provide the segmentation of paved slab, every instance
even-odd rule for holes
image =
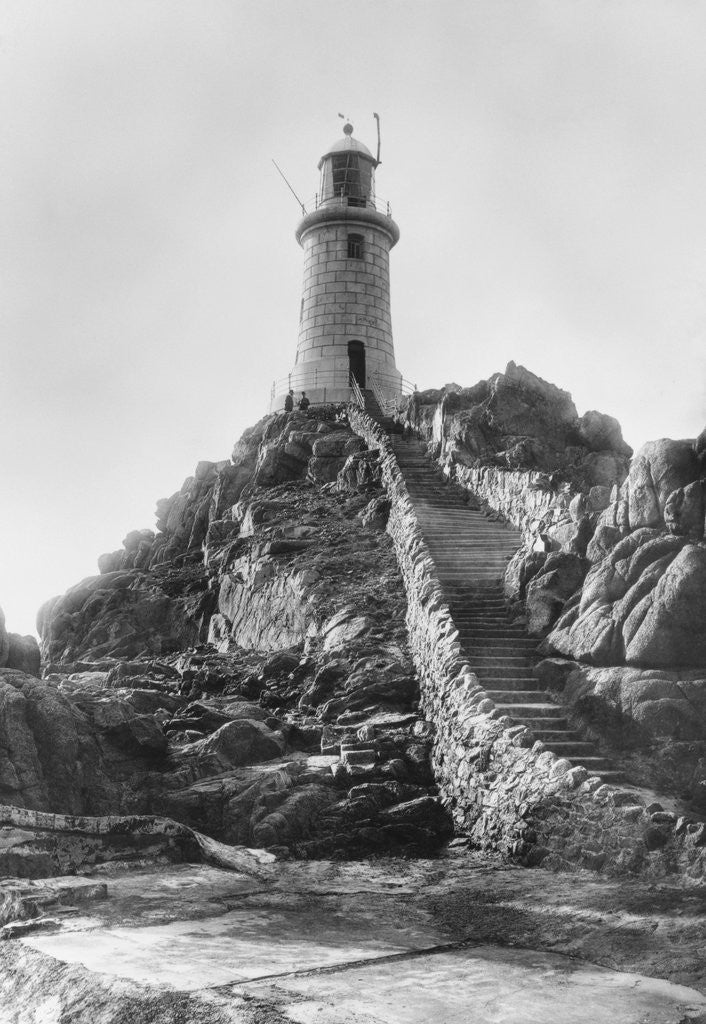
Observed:
[[[706,1009],[706,998],[688,988],[638,976],[592,968],[566,957],[521,950],[509,950],[486,946],[396,961],[358,966],[323,975],[283,979],[272,985],[250,985],[241,992],[270,1001],[292,1021],[301,1024],[425,1024],[436,1021],[446,1024],[596,1024],[610,1020],[611,1024],[681,1024],[701,1018]]]
[[[115,873],[113,869],[76,882],[65,903],[49,908],[50,917],[25,922],[47,929],[0,943],[0,1024],[53,1024],[64,1018],[78,1024],[114,1024],[118,1020],[164,1024],[186,1019],[192,1024],[468,1024],[599,1024],[680,1024],[706,1020],[706,975],[702,953],[706,939],[706,892],[628,880],[616,882],[583,875],[563,876],[501,864],[498,858],[458,851],[429,861],[289,862],[272,865],[261,879],[204,865],[176,865],[150,870]],[[23,893],[27,883],[17,879],[13,887]]]
[[[372,909],[356,914],[329,906],[290,910],[246,907],[204,920],[179,921],[147,927],[90,927],[80,931],[30,936],[23,940],[28,946],[67,963],[80,964],[90,970],[150,984],[165,985],[180,991],[192,991],[234,982],[305,970],[326,968],[433,947],[444,941],[439,931],[414,922],[398,924],[381,920]]]

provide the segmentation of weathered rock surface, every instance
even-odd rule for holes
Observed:
[[[528,629],[531,634],[537,636],[546,635],[568,600],[581,587],[586,571],[584,560],[577,555],[569,552],[555,552],[548,555],[526,586],[525,597]]]
[[[569,394],[512,362],[500,373],[470,388],[414,393],[401,414],[420,434],[435,445],[446,465],[469,467],[496,466],[508,470],[531,470],[560,475],[562,479],[588,486],[609,486],[623,480],[631,450],[622,439],[619,425],[615,419],[593,411],[580,418]]]
[[[572,410],[567,396],[515,369],[499,387],[503,394],[515,380],[520,411],[514,410],[507,396],[497,403],[497,379],[441,398],[430,419],[423,395],[410,402],[407,412],[437,446],[445,472],[493,510],[507,517],[524,531],[525,545],[510,562],[505,579],[505,592],[519,614],[526,614],[530,633],[547,637],[546,651],[595,665],[698,666],[706,664],[706,544],[704,534],[706,480],[700,442],[662,439],[642,446],[625,477],[627,451],[614,420],[589,412],[579,426],[570,427]],[[490,409],[503,410],[509,425],[517,414],[528,430],[531,410],[540,428],[556,439],[562,431],[576,430],[586,445],[610,444],[623,461],[621,470],[602,483],[580,471],[573,455],[549,476],[536,468],[551,468],[532,456],[503,470],[492,450],[502,443],[497,431],[482,450],[458,428],[465,415],[475,424],[486,423]],[[452,412],[466,393],[470,402],[482,401],[468,413]]]
[[[582,875],[561,876],[542,869],[523,871],[462,850],[441,860],[381,859],[364,864],[290,863],[260,867],[257,875],[205,865],[167,864],[155,871],[98,868],[90,876],[4,883],[3,894],[18,916],[6,926],[0,948],[0,997],[11,1024],[36,1024],[38,1014],[83,1024],[111,1024],[124,1020],[154,1024],[249,1024],[313,1018],[345,1024],[375,1019],[391,1024],[427,1024],[432,1018],[460,1024],[474,1018],[494,1024],[533,1017],[545,1024],[587,1024],[609,1018],[621,1024],[681,1024],[702,1019],[704,1007],[704,894],[629,880],[611,883]]]
[[[599,740],[634,783],[676,797],[684,808],[699,814],[706,813],[706,670],[645,669],[620,666],[594,668],[568,660],[551,658],[540,662],[535,670],[538,681],[560,701],[575,722],[581,725],[585,734]]]
[[[660,667],[705,665],[706,659],[706,546],[689,543],[687,539],[644,527],[625,537],[587,574],[579,600],[560,617],[548,639],[548,649],[596,665],[630,664]]]
[[[39,675],[41,660],[40,651],[36,639],[32,636],[21,636],[15,633],[8,633],[5,627],[5,615],[0,607],[0,668],[15,669],[35,676]]]
[[[376,453],[343,422],[294,414],[269,416],[241,438],[230,462],[200,463],[178,493],[158,504],[157,531],[131,531],[120,553],[101,558],[101,573],[45,604],[38,621],[49,674],[23,708],[27,766],[15,780],[8,759],[6,797],[12,803],[45,810],[100,814],[119,812],[163,814],[231,844],[264,845],[301,856],[356,856],[369,850],[433,850],[450,832],[449,818],[440,805],[427,822],[389,820],[390,807],[422,799],[436,806],[426,747],[412,735],[418,692],[406,640],[404,594],[390,541],[383,532],[390,506],[380,487]],[[58,708],[48,745],[63,752],[65,767],[53,776],[41,759],[42,738],[33,705],[42,701]],[[385,800],[350,797],[349,791],[362,785],[377,786]]]

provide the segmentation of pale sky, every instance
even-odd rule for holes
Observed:
[[[393,327],[398,368],[422,389],[454,380],[467,386],[515,361],[571,392],[581,414],[592,407],[616,416],[633,447],[651,438],[696,436],[706,419],[706,3],[686,0],[477,0],[0,0],[0,463],[4,493],[0,513],[0,600],[11,631],[33,631],[35,611],[44,600],[96,571],[96,557],[119,546],[128,529],[153,526],[155,501],[177,490],[199,459],[224,459],[242,430],[266,412],[271,378],[288,373],[295,356],[303,256],[293,237],[299,209],[271,164],[273,156],[305,200],[317,191],[317,159],[340,134],[339,111],[352,118],[356,136],[375,149],[375,110],[382,120],[382,164],[377,173],[378,194],[391,202],[402,236],[391,257]]]

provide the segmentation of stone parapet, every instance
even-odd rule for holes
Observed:
[[[447,458],[441,465],[445,476],[458,484],[484,502],[493,510],[499,513],[521,531],[525,542],[535,536],[540,524],[544,527],[551,520],[561,518],[565,513],[557,493],[548,483],[546,474],[534,471],[506,470],[491,466],[467,467]]]
[[[637,793],[611,786],[536,742],[530,730],[505,716],[484,691],[461,649],[457,631],[390,441],[382,427],[356,406],[348,406],[350,424],[371,448],[379,451],[382,479],[392,505],[387,528],[393,542],[408,598],[407,629],[419,678],[422,713],[434,729],[432,761],[440,792],[457,825],[482,848],[497,850],[525,864],[572,870],[587,868],[613,874],[638,873],[647,877],[676,876],[691,882],[702,881],[706,872],[706,825],[643,805]],[[499,503],[502,499],[490,493],[494,482],[504,482],[490,473],[485,476],[486,493]]]

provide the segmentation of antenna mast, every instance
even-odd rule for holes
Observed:
[[[272,157],[272,162],[279,173],[285,182],[287,186],[294,196],[301,208],[302,215],[305,216],[306,212],[305,206],[296,193],[281,169]]]
[[[376,165],[379,165],[381,163],[380,158],[381,145],[380,128],[380,119],[378,113],[373,113],[374,118],[376,119],[377,125],[377,150]]]

